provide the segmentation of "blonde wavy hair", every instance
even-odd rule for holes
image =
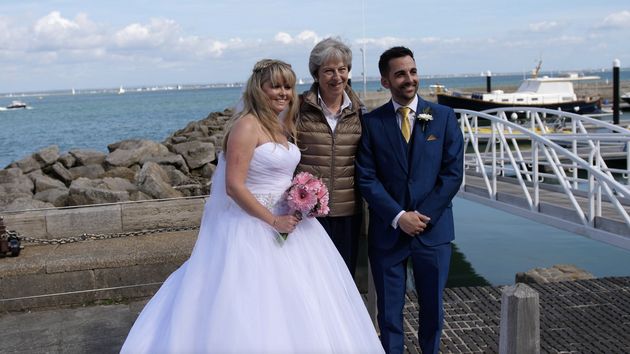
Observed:
[[[257,118],[264,132],[276,143],[282,143],[280,136],[285,136],[290,140],[295,141],[296,131],[295,122],[299,108],[297,91],[296,90],[296,76],[290,64],[284,62],[279,60],[269,59],[264,59],[257,62],[254,66],[253,71],[247,82],[245,90],[242,97],[243,105],[242,111],[235,113],[228,124],[223,142],[223,152],[227,151],[227,142],[232,128],[237,121],[244,116],[250,114]],[[269,80],[274,87],[277,83],[283,83],[291,86],[292,96],[284,116],[284,124],[281,123],[278,116],[271,107],[271,101],[262,88],[263,84]]]

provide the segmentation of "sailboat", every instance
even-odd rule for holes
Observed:
[[[122,94],[126,92],[122,85],[121,85],[118,91],[118,94]]]
[[[77,94],[76,93],[74,88],[72,88],[71,93],[73,95]]]

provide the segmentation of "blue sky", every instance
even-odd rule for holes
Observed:
[[[370,0],[329,0],[304,2],[281,0],[184,0],[176,1],[154,0],[127,1],[53,0],[49,1],[1,0],[0,5],[0,93],[74,88],[78,89],[129,86],[231,82],[245,81],[254,63],[265,56],[290,61],[299,77],[308,77],[308,52],[319,39],[337,35],[354,50],[353,77],[360,78],[362,72],[361,49],[365,44],[367,76],[378,76],[377,63],[380,52],[394,45],[404,45],[413,49],[422,75],[477,73],[489,70],[495,73],[531,71],[540,57],[543,61],[543,70],[568,70],[610,68],[614,58],[620,59],[623,67],[630,67],[630,2],[626,0],[587,1],[579,0],[532,0],[518,1],[478,0],[402,1],[390,2]]]

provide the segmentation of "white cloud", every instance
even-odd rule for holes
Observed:
[[[630,28],[630,11],[625,10],[627,11],[623,11],[611,14],[605,17],[602,23],[601,27],[622,29],[625,28]]]
[[[143,48],[160,47],[166,44],[173,44],[180,40],[181,29],[175,21],[167,19],[151,19],[150,23],[146,25],[135,23],[129,25],[114,34],[114,41],[116,45],[122,48]]]
[[[274,37],[274,41],[279,42],[286,45],[291,44],[299,44],[297,45],[305,44],[309,44],[313,45],[320,41],[321,39],[316,32],[309,30],[304,30],[296,35],[295,38],[288,33],[284,32],[278,32]]]
[[[546,32],[558,27],[559,24],[555,21],[541,21],[543,22],[530,23],[529,25],[529,29],[534,32]]]
[[[308,43],[314,45],[321,40],[315,32],[309,30],[305,30],[307,31],[300,32],[296,38],[298,42],[298,43],[302,44],[303,43]]]
[[[293,40],[293,39],[291,35],[285,32],[279,32],[275,35],[274,39],[275,41],[280,42],[284,44],[290,44]]]
[[[378,48],[383,49],[389,48],[393,46],[399,45],[403,45],[408,41],[404,39],[400,38],[392,37],[381,37],[379,38],[366,38],[360,41],[362,45],[364,43],[367,45],[374,46]]]
[[[79,29],[79,25],[72,21],[66,19],[61,16],[60,12],[54,11],[49,14],[38,20],[35,25],[34,28],[35,33],[39,35],[62,35],[70,31]]]
[[[32,36],[26,31],[20,31],[29,38],[17,38],[25,43],[29,43],[33,49],[46,51],[64,49],[84,49],[93,48],[103,45],[104,38],[98,26],[89,20],[86,14],[80,13],[72,20],[62,17],[61,13],[57,11],[52,12],[36,21],[30,30]]]

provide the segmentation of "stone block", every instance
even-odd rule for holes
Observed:
[[[12,277],[8,277],[2,278],[2,287],[0,287],[0,299],[7,299],[40,295],[77,291],[89,289],[94,289],[95,281],[93,270],[84,270],[82,271],[57,273],[51,274],[40,273],[36,274],[29,274]]]
[[[163,200],[157,201],[146,201],[135,203],[122,204],[122,223],[124,231],[129,231],[156,228],[199,225],[204,207],[204,198],[191,198],[189,199]]]
[[[536,268],[529,270],[526,272],[520,272],[516,274],[515,281],[517,283],[523,283],[530,284],[534,283],[541,284],[553,282],[578,280],[591,279],[595,279],[592,274],[573,265],[565,264],[559,264],[548,268]]]
[[[16,231],[21,235],[29,237],[43,238],[47,236],[46,223],[46,211],[29,211],[27,212],[7,213],[3,215],[7,229]]]
[[[118,203],[117,205],[105,205],[89,207],[52,210],[46,213],[46,227],[48,235],[55,238],[60,237],[78,236],[84,233],[113,233],[122,232],[121,207]]]
[[[95,269],[95,282],[97,288],[106,288],[162,282],[183,263],[181,262],[166,262],[154,264],[142,264],[128,267],[110,268]]]

